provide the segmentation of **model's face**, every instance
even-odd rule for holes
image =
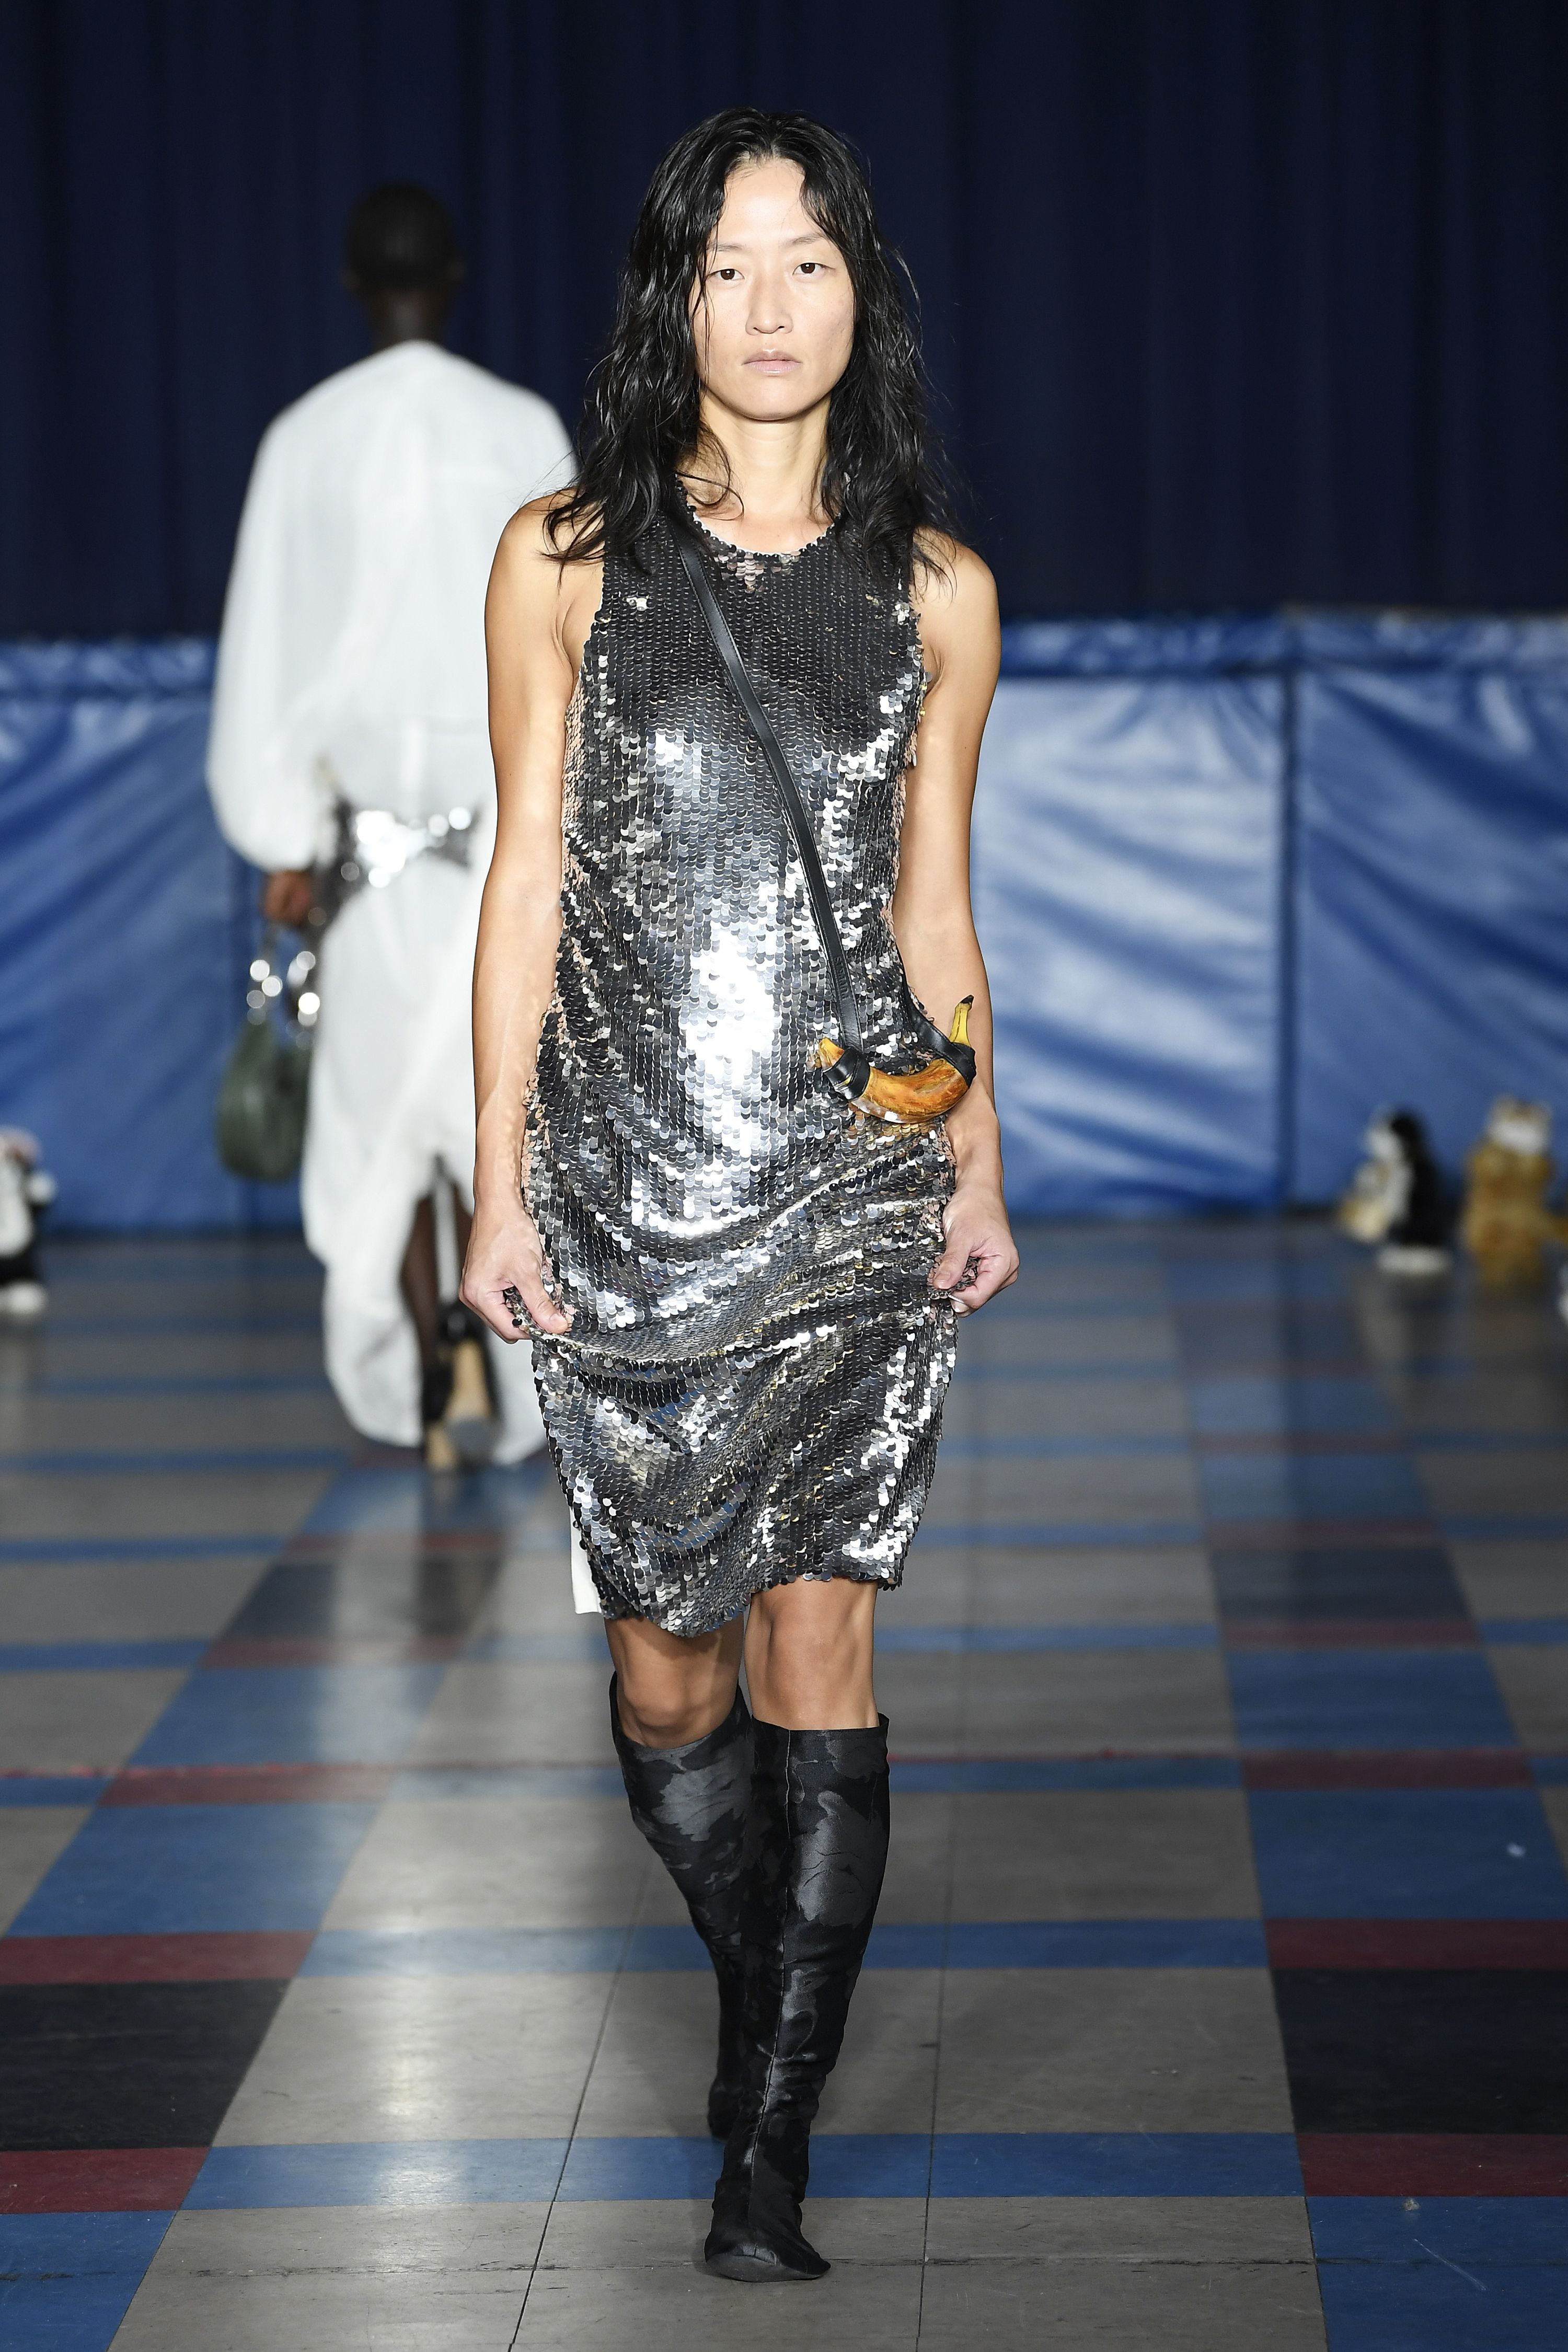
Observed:
[[[855,296],[847,266],[839,250],[815,223],[803,204],[800,167],[773,158],[732,173],[705,268],[692,293],[692,325],[699,377],[708,396],[736,415],[759,422],[799,416],[826,398],[848,364],[855,323]]]

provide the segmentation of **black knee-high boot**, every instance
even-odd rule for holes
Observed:
[[[743,2063],[742,2010],[743,1996],[742,1888],[745,1833],[752,1774],[752,1717],[739,1689],[729,1717],[704,1738],[673,1749],[649,1748],[626,1737],[619,1717],[616,1678],[609,1685],[612,1731],[634,1821],[667,1868],[687,1903],[692,1920],[713,1962],[721,1996],[718,2066],[708,2097],[709,2128],[715,2137],[726,2138],[736,2120]]]
[[[767,2282],[820,2277],[830,2267],[802,2235],[801,2207],[808,2178],[810,2125],[837,2057],[881,1888],[889,1832],[887,1718],[874,1729],[792,1731],[754,1721],[755,1766],[747,1853],[746,2076],[739,2116],[728,2140],[705,2256],[709,2269],[730,2278]]]

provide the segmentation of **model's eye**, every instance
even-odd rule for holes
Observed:
[[[739,271],[732,266],[721,266],[710,273],[722,282],[731,282],[738,278]]]
[[[822,273],[823,265],[815,261],[807,261],[800,264],[799,268],[802,274],[809,276]]]

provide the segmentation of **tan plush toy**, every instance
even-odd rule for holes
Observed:
[[[1468,1157],[1468,1188],[1462,1224],[1462,1237],[1486,1284],[1500,1287],[1535,1286],[1544,1279],[1546,1246],[1563,1240],[1563,1225],[1547,1206],[1554,1168],[1550,1150],[1552,1118],[1546,1106],[1501,1096],[1493,1103],[1481,1139]]]

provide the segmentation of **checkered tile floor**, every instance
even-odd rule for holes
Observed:
[[[700,2128],[714,2000],[702,1954],[627,1819],[606,1735],[603,1636],[570,1612],[562,1505],[540,1469],[433,1483],[402,1459],[357,1456],[320,1378],[314,1273],[286,1243],[60,1246],[51,1324],[0,1351],[0,2352],[481,2352],[797,2347],[902,2352],[1055,2346],[1122,2352],[1544,2352],[1565,2340],[1568,2239],[1568,1340],[1543,1301],[1394,1291],[1325,1231],[1303,1226],[1035,1230],[1019,1288],[966,1330],[937,1487],[903,1594],[882,1604],[878,1685],[896,1750],[894,1853],[880,1920],[815,2149],[810,2231],[837,2265],[822,2286],[780,2296],[709,2282],[693,2264],[716,2158]]]

